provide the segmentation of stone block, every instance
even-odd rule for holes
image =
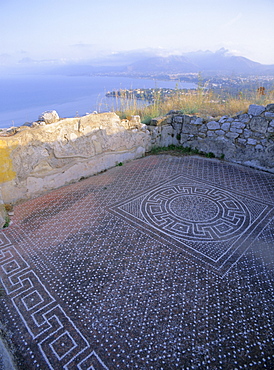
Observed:
[[[260,151],[264,150],[264,147],[260,144],[259,144],[255,146],[255,149]]]
[[[230,132],[235,132],[241,134],[243,131],[244,130],[234,127],[230,127]]]
[[[49,124],[57,122],[59,120],[59,116],[57,112],[54,110],[50,111],[46,111],[42,113],[43,114],[39,116],[39,121],[42,121],[46,123],[47,124]]]
[[[229,132],[225,134],[225,136],[231,139],[235,139],[239,137],[239,133],[238,133]]]
[[[194,120],[191,122],[195,125],[202,125],[203,123],[203,119],[199,117],[195,119],[194,117]]]
[[[247,143],[247,144],[252,145],[256,145],[257,144],[257,140],[252,138],[248,138]]]
[[[5,209],[4,204],[0,203],[0,229],[3,228],[4,224],[5,226],[6,218],[7,214]]]
[[[225,134],[225,131],[224,131],[220,129],[221,130],[216,130],[215,133],[219,136],[221,136]]]
[[[220,123],[215,121],[211,121],[207,123],[207,128],[210,130],[216,130],[221,128]]]
[[[266,108],[263,106],[253,104],[251,105],[250,105],[248,110],[248,114],[254,116],[258,116],[264,112],[265,112]]]
[[[249,129],[245,129],[244,132],[244,137],[246,138],[250,137],[252,133]]]
[[[271,120],[273,120],[274,118],[274,112],[265,112],[265,114],[264,114],[266,118],[266,119]]]
[[[237,128],[238,129],[242,129],[246,127],[246,124],[240,121],[235,121],[231,123],[231,127]]]
[[[161,126],[167,124],[166,119],[168,119],[164,116],[160,116],[162,117],[157,117],[152,119],[150,123],[151,126]]]
[[[196,134],[198,133],[199,127],[196,125],[192,125],[194,124],[184,122],[183,124],[182,131],[184,133],[192,134]]]
[[[269,112],[274,112],[274,104],[268,104],[266,107],[266,111]]]
[[[253,117],[250,122],[250,126],[251,130],[256,131],[260,133],[266,133],[268,126],[268,122],[265,118],[261,117]]]
[[[183,117],[181,116],[177,116],[173,118],[173,122],[178,123],[183,123]]]
[[[227,114],[226,116],[222,116],[219,120],[219,123],[223,124],[224,123],[227,121],[228,117]]]
[[[242,114],[238,116],[238,120],[244,123],[248,123],[250,120],[250,119],[249,115],[245,113],[246,114]]]
[[[227,132],[227,130],[228,132],[231,124],[230,122],[226,122],[221,125],[221,129]]]

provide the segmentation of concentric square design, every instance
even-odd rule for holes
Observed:
[[[233,191],[220,188],[206,182],[201,182],[194,178],[178,175],[169,180],[113,206],[109,210],[153,236],[165,240],[168,244],[177,248],[186,253],[188,257],[193,258],[223,275],[241,256],[245,251],[255,240],[257,236],[274,215],[273,205],[263,202],[256,198]]]

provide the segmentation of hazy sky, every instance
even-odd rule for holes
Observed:
[[[267,64],[274,64],[274,0],[40,0],[0,0],[0,64],[9,64],[30,58],[35,60],[54,59],[65,61],[83,59],[89,59],[107,53],[135,49],[152,48],[167,50],[173,53],[180,53],[199,50],[208,50],[215,51],[223,47],[238,55],[242,55],[259,62]]]

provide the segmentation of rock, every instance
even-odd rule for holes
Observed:
[[[193,124],[196,125],[202,125],[203,123],[203,119],[199,117],[193,121]]]
[[[239,143],[243,145],[246,144],[247,140],[242,138],[239,138],[238,140],[238,144]]]
[[[274,104],[268,104],[266,107],[266,111],[269,112],[274,112]]]
[[[232,139],[235,139],[239,137],[239,133],[227,132],[225,136]]]
[[[215,133],[220,136],[225,134],[225,131],[224,131],[220,129],[221,130],[216,130]]]
[[[233,121],[235,122],[231,123],[231,128],[233,128],[242,129],[246,127],[246,124],[242,122],[238,121]]]
[[[160,117],[158,117],[151,119],[150,125],[153,126],[161,126],[166,124],[166,117],[162,116]]]
[[[242,114],[238,116],[238,120],[244,123],[248,123],[250,120],[250,118],[248,114]]]
[[[270,120],[274,119],[274,112],[265,112],[265,117],[269,120]]]
[[[50,111],[47,111],[43,112],[41,116],[39,116],[39,121],[45,122],[46,124],[50,124],[58,121],[59,120],[59,116],[57,112],[54,110]]]
[[[221,124],[226,122],[229,117],[226,115],[227,116],[223,116],[219,119],[219,123],[221,123]]]
[[[5,225],[7,216],[7,211],[4,204],[2,197],[1,188],[0,190],[0,230]],[[1,361],[1,356],[0,359]]]
[[[248,144],[252,145],[256,145],[257,144],[257,140],[256,140],[252,138],[248,138],[247,143]]]
[[[3,228],[4,224],[5,225],[7,214],[3,203],[0,203],[0,229]]]
[[[242,129],[234,127],[231,127],[230,130],[230,132],[240,133],[240,134],[244,131]]]
[[[266,133],[268,127],[268,123],[266,119],[262,117],[253,117],[250,122],[250,126],[251,130],[256,131],[260,133]]]
[[[263,113],[266,109],[264,106],[256,105],[254,104],[249,106],[248,113],[249,115],[258,116]]]
[[[175,123],[183,123],[183,117],[181,116],[175,116],[177,117],[173,117],[175,118],[173,119]]]
[[[221,129],[225,131],[229,131],[230,126],[230,122],[225,122],[221,125]]]
[[[221,128],[220,125],[220,123],[215,121],[211,121],[207,123],[207,126],[209,130],[216,130]]]

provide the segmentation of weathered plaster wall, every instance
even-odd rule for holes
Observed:
[[[118,163],[141,157],[147,151],[150,144],[150,136],[145,125],[141,124],[139,116],[133,116],[131,120],[122,120],[114,113],[106,113],[104,114],[94,114],[79,118],[64,119],[47,125],[38,125],[34,127],[21,127],[16,134],[8,137],[0,137],[0,181],[2,196],[4,203],[14,202],[36,196],[48,190],[56,188],[72,181],[78,180],[82,177],[89,176],[116,165]]]
[[[250,106],[247,113],[238,115],[234,117],[225,116],[217,121],[213,120],[206,120],[196,116],[191,116],[183,115],[178,112],[172,112],[166,116],[152,120],[151,126],[148,127],[151,133],[151,143],[153,147],[163,146],[167,146],[171,144],[180,145],[208,153],[212,152],[218,157],[224,156],[226,160],[265,170],[274,173],[274,104],[271,104],[266,107],[255,105]]]

